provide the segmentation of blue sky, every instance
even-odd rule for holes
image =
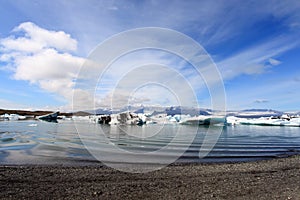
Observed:
[[[300,11],[300,1],[281,1],[277,0],[251,1],[218,0],[214,1],[166,1],[162,0],[142,1],[128,1],[124,0],[116,1],[59,1],[32,1],[20,0],[12,1],[0,0],[0,108],[45,109],[54,109],[69,110],[77,72],[84,60],[97,45],[113,35],[133,28],[150,27],[159,27],[173,29],[183,33],[192,38],[204,47],[217,66],[224,81],[227,99],[227,109],[234,109],[264,108],[282,110],[300,110],[300,94],[299,90],[300,76]],[[210,98],[206,90],[198,92],[197,96],[201,107],[209,107]],[[139,56],[149,60],[152,55],[148,53]]]

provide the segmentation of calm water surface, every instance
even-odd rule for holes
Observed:
[[[120,128],[116,126],[107,126],[85,122],[76,122],[76,127],[73,121],[64,120],[57,123],[51,123],[39,121],[0,121],[0,164],[61,164],[65,165],[72,164],[85,165],[100,164],[86,149],[81,139],[83,138],[86,144],[96,145],[106,152],[110,151],[106,141],[100,137],[88,133],[93,132],[97,133],[101,129],[113,145],[128,152],[139,153],[155,152],[173,142],[165,152],[156,155],[163,159],[170,157],[176,157],[182,150],[185,153],[175,162],[212,162],[245,161],[278,157],[282,157],[300,153],[300,127],[250,126],[243,125],[232,127],[224,127],[217,143],[205,158],[199,159],[199,153],[200,147],[205,152],[206,147],[203,143],[203,139],[207,133],[208,128],[204,127],[172,125],[167,125],[162,128],[162,125],[132,126],[124,126]],[[194,131],[198,131],[191,145],[187,138],[193,135]],[[176,134],[180,136],[174,142],[173,140]],[[80,130],[80,137],[76,130]]]

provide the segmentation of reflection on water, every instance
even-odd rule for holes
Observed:
[[[300,127],[250,126],[243,125],[232,127],[224,127],[223,131],[217,143],[212,151],[203,159],[199,159],[199,149],[204,152],[209,150],[209,144],[202,144],[204,138],[207,133],[207,127],[171,125],[165,126],[158,125],[136,126],[123,126],[119,127],[95,124],[91,124],[87,122],[76,122],[76,128],[74,122],[65,120],[58,123],[51,123],[39,121],[0,121],[0,164],[87,164],[96,163],[96,159],[87,151],[83,144],[82,139],[92,146],[95,145],[102,148],[103,153],[112,151],[107,143],[112,144],[116,147],[127,152],[138,153],[154,153],[165,147],[165,151],[156,154],[162,159],[166,159],[170,157],[176,157],[180,152],[184,152],[177,162],[205,162],[240,161],[267,158],[290,155],[300,152]],[[193,139],[195,130],[198,131],[191,145],[188,140]],[[78,135],[77,129],[88,133]],[[98,134],[100,129],[104,132],[105,137]]]

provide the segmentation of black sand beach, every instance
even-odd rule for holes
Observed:
[[[121,172],[105,167],[88,166],[84,167],[44,166],[0,166],[0,195],[1,199],[269,199],[300,199],[300,156],[292,156],[294,157],[244,163],[224,164],[201,164],[175,165],[169,166],[161,170],[143,174],[134,174]]]

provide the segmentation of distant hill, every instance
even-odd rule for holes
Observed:
[[[45,115],[53,112],[49,111],[35,111],[19,110],[12,110],[0,109],[0,115],[7,114],[14,114],[32,116],[32,115],[35,116]]]
[[[241,111],[248,112],[280,112],[275,110],[269,109],[246,109]]]
[[[91,113],[82,111],[80,111],[73,113],[69,113],[70,115],[77,116],[87,116],[91,115]]]

